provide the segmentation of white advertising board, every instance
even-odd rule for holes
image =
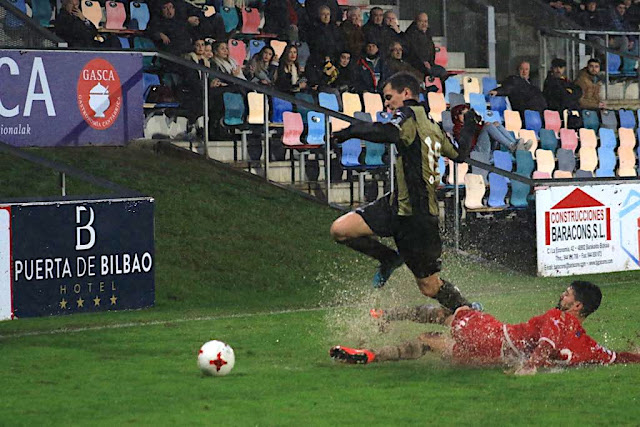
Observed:
[[[537,271],[539,276],[564,276],[640,269],[640,247],[638,242],[640,233],[640,184],[624,184],[552,187],[536,190]]]

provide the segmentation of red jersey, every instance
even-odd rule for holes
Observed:
[[[512,359],[527,360],[535,366],[574,365],[589,363],[605,364],[614,363],[617,354],[601,346],[586,333],[576,317],[558,309],[551,309],[542,315],[531,318],[528,322],[514,325],[504,324],[488,314],[470,310],[458,311],[452,323],[451,332],[454,339],[453,358],[459,362],[469,364],[496,364],[513,361]]]

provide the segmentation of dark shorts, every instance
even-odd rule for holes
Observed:
[[[394,238],[398,251],[416,278],[424,278],[441,271],[441,264],[442,242],[440,236],[438,217],[425,213],[409,216],[399,216],[390,205],[390,193],[383,197],[363,207],[355,210],[377,236]]]

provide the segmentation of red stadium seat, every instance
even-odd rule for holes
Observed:
[[[124,23],[126,19],[126,12],[124,4],[120,2],[111,1],[107,1],[105,5],[106,11],[106,19],[105,28],[108,29],[117,30],[124,29]]]
[[[242,9],[242,18],[243,22],[242,27],[242,34],[259,34],[260,18],[260,14],[257,8],[249,8],[247,7]]]
[[[575,152],[578,145],[578,138],[576,132],[572,129],[563,128],[560,130],[561,148],[571,150]]]
[[[247,54],[246,46],[244,42],[240,40],[231,39],[229,42],[229,51],[230,57],[234,59],[239,66],[242,67],[246,58]]]
[[[545,110],[544,115],[545,129],[553,130],[558,136],[561,126],[561,121],[560,116],[558,111],[549,110]]]
[[[435,64],[443,67],[446,68],[448,63],[448,52],[446,47],[442,46],[436,46]]]

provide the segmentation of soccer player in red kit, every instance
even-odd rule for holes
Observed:
[[[574,281],[563,293],[556,307],[521,324],[505,324],[488,314],[462,307],[452,315],[444,308],[425,305],[406,309],[397,309],[386,311],[372,310],[372,316],[388,321],[395,320],[411,320],[423,323],[438,323],[450,326],[450,336],[438,333],[424,333],[415,340],[397,346],[387,346],[374,351],[337,346],[330,349],[330,355],[336,359],[351,363],[366,363],[377,361],[415,359],[430,351],[438,352],[458,363],[468,365],[497,365],[506,364],[516,367],[515,375],[533,375],[539,367],[572,366],[587,364],[640,363],[640,354],[625,352],[616,353],[600,345],[586,334],[581,323],[600,306],[602,295],[600,289],[590,282]]]

